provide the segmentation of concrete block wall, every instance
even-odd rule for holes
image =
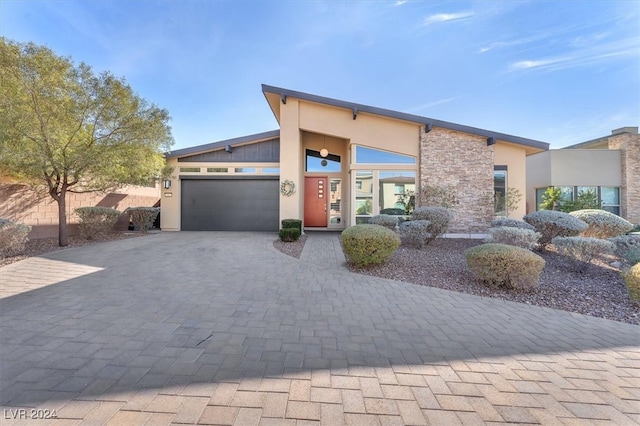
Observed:
[[[621,170],[622,176],[621,199],[621,215],[634,224],[640,224],[640,135],[637,127],[633,128],[625,128],[613,131],[611,136],[608,139],[608,145],[609,149],[621,150]]]
[[[0,217],[32,226],[32,232],[28,235],[30,239],[57,237],[58,233],[58,203],[45,193],[36,193],[27,186],[15,183],[0,183]],[[77,235],[78,217],[73,213],[77,207],[100,206],[113,208],[123,212],[127,207],[148,206],[155,206],[160,200],[160,187],[145,187],[131,186],[115,192],[105,194],[95,193],[68,193],[66,203],[67,217],[70,235]],[[115,230],[126,230],[128,226],[128,216],[122,213],[116,225]]]
[[[449,187],[454,188],[459,204],[453,209],[455,216],[448,232],[455,233],[481,233],[486,231],[493,217],[493,188],[494,146],[487,146],[486,138],[469,134],[441,128],[434,128],[426,134],[421,128],[420,141],[420,185],[422,189],[425,185]]]

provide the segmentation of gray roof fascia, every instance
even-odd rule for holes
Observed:
[[[371,106],[344,101],[291,90],[262,84],[262,89],[263,93],[270,93],[287,96],[312,102],[324,104],[345,109],[358,111],[421,124],[431,124],[435,126],[457,131],[479,135],[485,137],[494,137],[497,139],[544,150],[549,150],[549,143],[491,131],[430,118]]]
[[[606,136],[602,137],[583,142],[563,147],[560,149],[580,149],[590,145],[600,143],[608,139],[611,136]]]
[[[280,129],[239,137],[225,140],[202,145],[171,151],[165,154],[165,158],[173,158],[182,157],[215,150],[219,148],[223,148],[228,145],[233,146],[253,141],[273,139],[274,138],[279,137]]]

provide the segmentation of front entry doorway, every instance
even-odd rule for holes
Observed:
[[[304,200],[304,223],[305,227],[327,227],[327,189],[328,177],[305,177]]]
[[[338,178],[323,176],[305,176],[304,209],[304,226],[309,227],[342,229],[344,226],[342,222],[342,188],[341,184],[342,180]]]

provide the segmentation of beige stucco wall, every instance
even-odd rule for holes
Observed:
[[[58,237],[58,203],[46,193],[33,191],[27,186],[16,183],[0,183],[0,217],[32,226],[32,232],[28,235],[30,239]],[[159,184],[154,187],[128,186],[109,193],[67,193],[66,203],[67,221],[70,235],[77,235],[78,216],[74,213],[76,208],[83,207],[97,206],[113,208],[122,212],[128,207],[153,206],[158,202],[160,194]],[[128,226],[128,216],[123,214],[116,225],[115,230],[126,230]]]
[[[508,217],[520,219],[526,214],[526,152],[523,147],[498,141],[495,146],[494,155],[494,165],[507,165],[507,187],[517,189],[522,197],[516,210],[508,212]]]

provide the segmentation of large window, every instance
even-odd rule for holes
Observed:
[[[356,171],[355,184],[356,182],[355,206],[356,223],[367,223],[373,212],[373,171]]]
[[[358,164],[405,164],[416,165],[416,157],[406,155],[360,146],[356,146],[355,156],[356,154],[355,163]]]
[[[593,197],[601,203],[602,209],[618,215],[620,214],[620,187],[578,186],[557,186],[561,191],[561,203],[565,201],[571,201],[578,200],[578,197]],[[548,188],[536,188],[536,210],[541,210],[541,205],[543,201],[543,196]]]
[[[494,214],[497,216],[506,216],[508,215],[506,203],[507,189],[507,166],[494,166]]]
[[[413,171],[380,171],[378,174],[378,183],[379,197],[378,202],[380,214],[399,215],[407,215],[411,213],[413,205],[411,198],[415,196],[416,173]]]

